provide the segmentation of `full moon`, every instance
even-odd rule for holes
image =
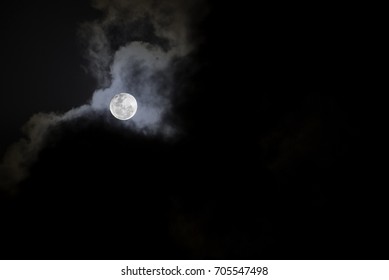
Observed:
[[[127,120],[133,117],[135,114],[137,110],[137,102],[135,98],[135,97],[128,93],[119,93],[114,96],[111,100],[110,105],[110,110],[113,116],[118,119],[121,120]]]

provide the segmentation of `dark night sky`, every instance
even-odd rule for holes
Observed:
[[[248,259],[360,259],[380,258],[388,244],[383,219],[387,213],[375,181],[376,163],[371,156],[374,149],[372,116],[377,75],[374,69],[376,34],[366,11],[358,7],[328,6],[280,7],[221,4],[208,1],[209,13],[197,23],[194,34],[203,40],[188,60],[186,70],[173,73],[178,85],[172,98],[174,118],[183,133],[172,141],[165,141],[159,136],[143,136],[135,131],[123,133],[123,128],[113,126],[100,115],[83,117],[60,124],[50,130],[43,149],[30,170],[30,176],[18,185],[18,194],[11,196],[2,191],[0,198],[2,217],[0,239],[0,259],[171,259],[189,258]],[[8,3],[2,10],[1,76],[0,117],[1,130],[0,153],[22,136],[20,128],[36,112],[63,112],[88,102],[97,86],[96,80],[83,69],[88,66],[78,34],[79,23],[98,19],[103,15],[84,1],[62,1],[50,4],[41,2],[20,1]]]

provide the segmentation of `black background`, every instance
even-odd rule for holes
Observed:
[[[253,4],[221,4],[209,2],[210,12],[196,31],[205,40],[191,57],[196,70],[175,74],[181,83],[177,91],[185,91],[185,100],[177,96],[174,109],[186,134],[175,141],[166,142],[159,138],[125,134],[109,125],[96,115],[96,120],[81,119],[58,126],[50,132],[49,142],[31,169],[31,176],[20,185],[20,194],[12,197],[1,194],[1,259],[175,259],[186,258],[251,259],[355,259],[386,258],[387,238],[384,221],[386,213],[376,175],[379,171],[375,157],[377,143],[372,142],[376,124],[373,120],[376,113],[374,95],[380,77],[376,67],[378,39],[372,15],[361,7],[336,4],[257,6]],[[78,22],[97,18],[101,15],[84,3],[67,1],[59,4],[20,2],[7,5],[3,12],[1,121],[2,129],[1,150],[18,137],[18,130],[28,117],[39,111],[64,111],[87,102],[96,86],[94,81],[81,68],[85,64],[77,35]]]

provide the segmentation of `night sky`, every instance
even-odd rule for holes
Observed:
[[[387,258],[387,209],[382,192],[385,184],[379,184],[374,131],[380,125],[374,120],[378,73],[376,68],[378,37],[377,24],[363,7],[322,4],[309,6],[255,5],[258,3],[218,3],[210,1],[151,1],[102,0],[93,2],[83,1],[8,1],[2,9],[0,124],[0,212],[0,259],[361,259]],[[138,99],[139,115],[125,122],[117,120],[110,114],[106,101],[120,91],[129,91]]]

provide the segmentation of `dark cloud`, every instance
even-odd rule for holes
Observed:
[[[100,86],[84,109],[77,109],[67,114],[42,115],[32,120],[28,130],[33,137],[22,141],[10,155],[25,151],[40,158],[32,166],[23,152],[14,170],[18,172],[30,170],[30,176],[19,184],[21,194],[10,203],[4,198],[0,207],[6,214],[2,241],[0,254],[9,258],[36,258],[38,253],[41,258],[162,259],[200,258],[237,259],[281,259],[364,258],[377,255],[374,251],[387,245],[384,204],[380,213],[375,208],[373,176],[369,172],[367,156],[370,152],[372,135],[361,129],[361,122],[370,127],[366,112],[361,113],[371,89],[363,69],[372,69],[363,65],[357,67],[353,57],[360,57],[361,51],[353,51],[358,44],[347,43],[340,23],[335,21],[329,26],[328,14],[320,18],[314,13],[308,18],[286,9],[283,13],[278,5],[273,13],[265,7],[259,12],[257,8],[233,3],[214,4],[201,30],[207,38],[196,52],[196,35],[186,31],[183,36],[178,26],[191,26],[197,13],[198,9],[177,0],[161,5],[156,1],[131,1],[139,7],[138,14],[124,1],[96,1],[95,6],[102,14],[101,20],[88,22],[81,26],[81,39],[84,43],[90,67],[89,72],[96,77]],[[115,91],[133,91],[149,110],[138,115],[131,125],[114,120],[104,106]],[[182,127],[189,133],[175,137]],[[133,15],[128,20],[115,21],[125,15]],[[43,126],[32,125],[52,119]],[[192,65],[201,65],[201,72]]]

